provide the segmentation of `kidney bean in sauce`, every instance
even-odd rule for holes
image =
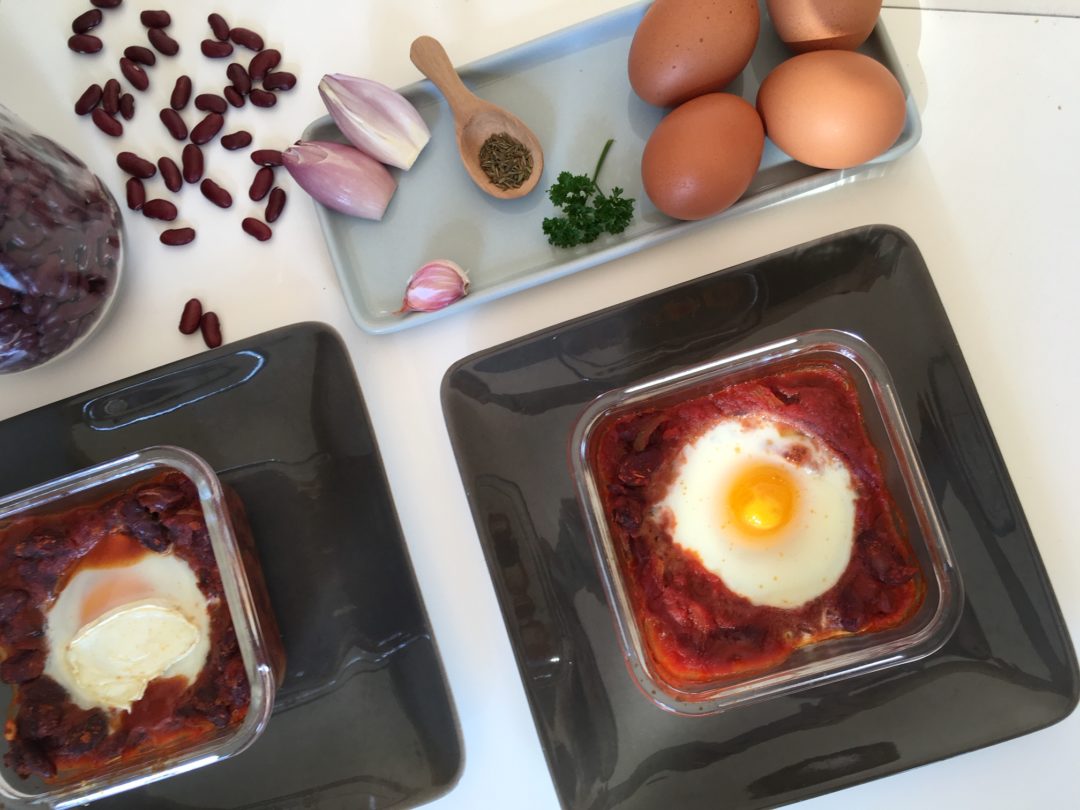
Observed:
[[[252,89],[248,95],[253,105],[263,108],[268,108],[273,106],[277,103],[277,98],[275,94],[266,90],[258,89]]]
[[[244,130],[239,130],[237,132],[222,136],[221,141],[222,146],[229,150],[235,150],[244,148],[250,145],[252,141],[252,137],[250,133]]]
[[[266,49],[253,56],[249,64],[248,71],[251,81],[256,82],[262,81],[267,74],[281,62],[281,53],[276,49]]]
[[[129,93],[125,93],[120,97],[119,106],[119,112],[125,120],[130,120],[134,117],[135,111],[135,103],[134,96]]]
[[[187,105],[190,99],[192,91],[192,82],[189,76],[185,75],[181,75],[177,79],[170,97],[170,106],[175,110],[179,111],[184,109]]]
[[[123,125],[112,116],[107,113],[103,108],[99,107],[92,111],[91,115],[94,123],[102,132],[112,137],[119,137],[123,132]]]
[[[182,188],[183,180],[180,169],[174,160],[166,156],[164,156],[158,159],[158,168],[166,186],[170,191],[177,192]]]
[[[119,81],[114,78],[109,80],[104,84],[102,99],[102,106],[109,115],[116,115],[119,110],[119,100],[121,93],[121,87]]]
[[[268,90],[278,91],[281,90],[287,91],[296,85],[296,77],[293,73],[284,71],[268,73],[263,80],[263,87]]]
[[[209,93],[198,94],[195,100],[195,107],[200,110],[206,112],[213,112],[221,114],[225,113],[227,109],[227,104],[224,98],[218,95]]]
[[[68,45],[69,49],[75,52],[85,54],[92,54],[101,51],[103,44],[102,40],[94,35],[86,34],[75,34],[68,39]]]
[[[162,232],[159,238],[162,243],[168,246],[179,246],[188,244],[195,239],[196,233],[195,228],[187,227],[168,229]]]
[[[199,145],[205,144],[213,139],[221,129],[224,123],[224,119],[222,115],[215,113],[210,113],[192,128],[190,135],[192,143]]]
[[[103,92],[102,87],[97,84],[91,84],[84,91],[75,104],[75,112],[79,115],[84,115],[88,114],[97,107],[101,100]]]
[[[200,328],[202,336],[207,347],[213,349],[221,345],[223,340],[219,318],[213,311],[203,313],[200,323]]]
[[[269,167],[262,167],[257,172],[249,190],[249,196],[252,201],[260,201],[266,196],[273,184],[274,176],[273,169]]]
[[[186,335],[192,334],[199,329],[201,319],[203,314],[201,302],[196,298],[191,298],[186,303],[183,309],[179,324],[179,331]]]
[[[254,51],[262,51],[264,47],[264,43],[262,37],[258,34],[250,29],[239,27],[233,27],[230,32],[230,38],[232,42]]]
[[[188,135],[188,129],[183,119],[177,111],[170,107],[162,109],[159,113],[160,119],[171,135],[176,139],[182,141],[186,139]]]
[[[124,56],[137,63],[147,66],[153,66],[156,62],[156,57],[151,49],[141,46],[128,46],[124,51]]]
[[[132,152],[128,151],[122,151],[117,156],[116,161],[118,166],[124,171],[130,175],[144,179],[147,179],[154,176],[157,170],[154,164]]]
[[[139,65],[126,57],[122,57],[119,62],[121,71],[127,80],[139,91],[145,91],[149,85],[149,78],[144,69]]]
[[[137,211],[142,208],[146,200],[146,195],[145,186],[139,177],[130,177],[126,184],[126,201],[129,209]]]
[[[148,31],[148,38],[154,48],[164,55],[169,56],[175,56],[179,51],[179,44],[173,39],[161,28],[150,28]]]
[[[167,11],[161,10],[146,10],[141,12],[140,17],[141,23],[146,27],[160,29],[168,27],[171,23],[171,16]]]
[[[221,208],[229,208],[232,204],[232,198],[230,193],[212,180],[208,178],[203,180],[200,186],[200,190],[207,199],[216,205]]]
[[[280,150],[266,149],[259,149],[253,151],[250,156],[253,162],[261,166],[275,167],[282,165],[282,154]]]
[[[175,220],[178,214],[176,206],[170,201],[158,198],[145,202],[142,208],[142,213],[148,218],[166,221],[171,221]]]
[[[200,45],[201,50],[204,55],[209,58],[223,58],[231,55],[233,51],[233,46],[228,42],[224,42],[216,40],[204,39]]]
[[[225,41],[229,39],[230,29],[228,24],[221,14],[217,13],[211,13],[207,19],[209,25],[215,37],[220,40]]]
[[[286,200],[286,193],[281,187],[275,187],[270,193],[265,212],[265,218],[268,223],[274,223],[280,216],[285,206]]]
[[[199,182],[203,174],[204,164],[203,153],[199,146],[192,144],[187,144],[182,151],[182,158],[183,176],[186,182],[193,184]]]
[[[72,23],[72,29],[74,34],[86,34],[101,23],[103,19],[103,15],[101,11],[97,9],[90,9],[77,16]]]

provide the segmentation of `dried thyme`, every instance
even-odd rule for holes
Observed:
[[[533,156],[528,147],[504,131],[489,136],[481,147],[479,152],[480,166],[491,182],[500,189],[506,190],[520,187],[531,175],[533,170]]]

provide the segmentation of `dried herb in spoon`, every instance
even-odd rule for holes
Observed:
[[[533,156],[527,146],[505,132],[501,132],[489,136],[482,145],[479,152],[480,167],[494,185],[504,190],[520,187],[531,175],[533,170]]]
[[[603,233],[617,234],[624,231],[632,219],[635,199],[622,197],[623,189],[614,186],[606,196],[598,187],[596,180],[606,157],[614,141],[610,138],[604,146],[592,177],[565,172],[559,173],[556,183],[547,191],[551,201],[563,211],[563,216],[547,218],[543,220],[542,226],[550,244],[559,247],[570,247],[593,242]]]

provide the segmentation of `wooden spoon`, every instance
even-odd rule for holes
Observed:
[[[517,117],[505,109],[478,97],[467,89],[454,69],[442,45],[431,36],[420,36],[413,42],[410,51],[411,62],[443,93],[454,116],[457,141],[462,161],[470,177],[481,190],[499,199],[514,199],[527,195],[536,185],[543,171],[543,155],[541,145],[532,131]],[[532,172],[520,187],[503,189],[494,184],[480,166],[480,148],[491,135],[505,133],[525,145],[532,154],[533,162]]]

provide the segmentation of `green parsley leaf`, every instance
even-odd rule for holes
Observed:
[[[552,202],[562,210],[562,216],[544,218],[542,228],[550,244],[557,247],[572,247],[593,242],[603,233],[618,234],[627,228],[633,218],[634,199],[623,197],[623,189],[614,186],[609,195],[605,195],[596,184],[596,180],[608,152],[614,141],[610,138],[603,148],[593,176],[577,175],[564,171],[559,174],[555,184],[548,189],[548,195]]]

